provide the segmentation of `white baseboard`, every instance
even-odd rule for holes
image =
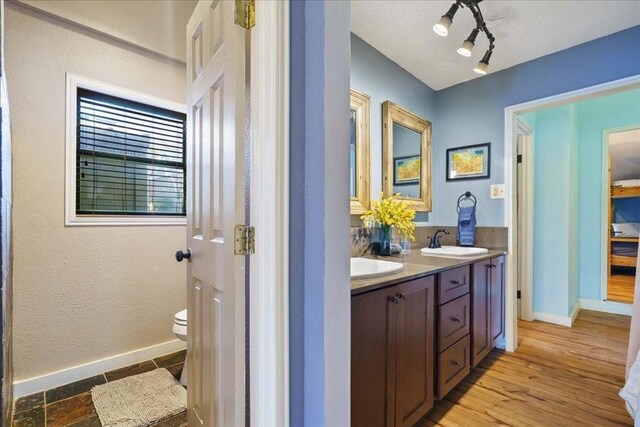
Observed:
[[[533,312],[534,320],[549,323],[555,324],[568,327],[571,327],[572,323],[572,318],[569,316],[564,316],[560,315],[541,312]]]
[[[572,327],[572,326],[580,311],[582,307],[579,300],[575,305],[569,317],[560,315],[541,312],[533,312],[534,321],[535,320],[546,322],[568,327]]]
[[[590,310],[608,313],[613,314],[618,314],[630,316],[632,315],[633,308],[632,304],[628,304],[610,301],[595,300],[589,299],[582,299],[582,297],[579,301],[582,308],[586,310]]]
[[[570,326],[572,326],[576,319],[582,307],[579,301],[577,301],[571,314],[570,319]]]
[[[106,372],[121,368],[185,349],[186,343],[177,339],[171,341],[121,354],[70,368],[36,377],[18,381],[13,383],[14,399],[34,393],[47,390]]]

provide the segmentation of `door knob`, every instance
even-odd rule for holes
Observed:
[[[183,250],[178,250],[175,255],[175,257],[178,262],[180,262],[184,259],[187,259],[190,263],[191,259],[191,251],[189,247],[186,251],[186,252],[181,251]]]

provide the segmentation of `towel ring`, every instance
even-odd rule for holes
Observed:
[[[468,200],[472,200],[473,202],[473,207],[475,208],[477,204],[477,200],[475,196],[469,191],[467,191],[458,198],[457,203],[457,210],[458,214],[460,210],[460,205],[461,201]]]

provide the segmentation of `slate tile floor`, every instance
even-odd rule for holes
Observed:
[[[14,412],[13,427],[69,427],[100,427],[100,422],[92,402],[90,390],[93,386],[160,368],[167,368],[178,380],[183,367],[186,351],[181,351],[85,379],[59,387],[20,398],[14,402]],[[153,425],[159,427],[186,427],[186,411],[159,422]]]

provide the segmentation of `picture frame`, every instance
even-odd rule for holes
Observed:
[[[402,185],[414,185],[419,184],[421,173],[421,156],[418,155],[411,156],[397,157],[393,159],[393,183],[395,186]]]
[[[491,143],[478,144],[452,148],[446,150],[446,181],[474,180],[490,178],[491,156]]]

